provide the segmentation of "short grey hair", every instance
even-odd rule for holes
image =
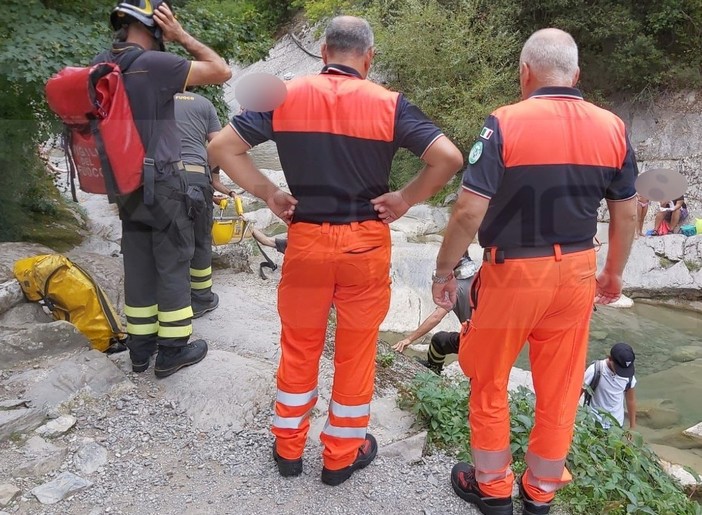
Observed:
[[[571,35],[559,29],[547,28],[538,31],[531,35],[524,45],[520,57],[520,65],[526,63],[533,72],[543,80],[551,82],[567,82],[573,79],[578,69],[578,47]]]
[[[325,41],[327,49],[330,53],[352,53],[358,55],[364,54],[374,46],[374,35],[369,23],[365,19],[349,16],[337,16],[331,20],[325,31]]]

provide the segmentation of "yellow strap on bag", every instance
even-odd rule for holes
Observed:
[[[89,339],[93,348],[105,352],[115,340],[122,340],[125,336],[125,332],[112,305],[102,289],[89,274],[61,254],[50,254],[31,257],[16,261],[13,271],[27,299],[31,301],[43,301],[56,319],[70,322]]]

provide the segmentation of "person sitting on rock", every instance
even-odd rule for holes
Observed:
[[[682,222],[686,220],[688,216],[688,211],[684,196],[682,196],[672,201],[664,201],[660,203],[660,209],[655,218],[654,234],[658,235],[670,233],[674,232]],[[664,221],[668,226],[668,232],[661,231],[661,227]]]
[[[454,269],[454,275],[457,280],[457,289],[456,302],[453,307],[453,311],[461,325],[471,319],[471,307],[469,293],[477,267],[466,252]],[[437,374],[441,374],[447,354],[458,354],[460,336],[459,332],[440,331],[432,336],[426,360],[419,360],[419,362]],[[393,346],[394,350],[401,352],[408,346],[425,335],[437,326],[450,311],[438,306],[420,325],[416,330]]]
[[[585,405],[589,405],[593,410],[597,418],[605,429],[611,428],[611,422],[609,417],[603,417],[598,411],[608,412],[622,427],[624,423],[624,402],[626,402],[626,410],[628,414],[630,429],[636,429],[636,408],[635,393],[636,379],[634,375],[635,369],[635,354],[631,346],[625,343],[617,343],[611,349],[607,358],[593,362],[586,370],[583,384],[591,390],[591,395],[584,386]]]

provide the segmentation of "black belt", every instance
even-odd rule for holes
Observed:
[[[506,249],[500,249],[493,247],[484,249],[483,261],[490,262],[494,259],[494,263],[498,264],[502,263],[507,259],[525,259],[554,256],[555,257],[561,254],[568,254],[588,250],[594,248],[593,240],[586,240],[580,242],[564,244],[555,244],[551,246],[525,247],[521,247]]]

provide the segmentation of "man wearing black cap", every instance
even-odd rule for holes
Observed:
[[[595,361],[585,371],[584,384],[593,390],[591,398],[586,397],[586,402],[596,411],[604,411],[610,413],[622,427],[624,422],[624,401],[626,401],[626,410],[628,414],[630,428],[635,430],[636,422],[636,406],[634,389],[637,381],[634,375],[635,371],[635,355],[632,347],[625,343],[617,343],[611,349],[609,355],[606,359]],[[609,419],[596,415],[605,428],[612,427]]]
[[[174,94],[194,85],[221,84],[231,77],[230,67],[218,54],[186,32],[163,0],[126,0],[118,3],[111,13],[110,21],[114,32],[114,42],[110,49],[96,56],[93,62],[116,62],[122,70],[125,88],[135,124],[146,152],[143,170],[143,187],[130,194],[118,197],[117,203],[122,224],[122,250],[125,274],[125,312],[129,337],[128,344],[133,372],[143,372],[148,368],[152,354],[158,349],[154,375],[165,378],[183,367],[200,362],[208,352],[205,340],[189,341],[192,330],[191,289],[189,267],[194,251],[193,222],[192,217],[196,207],[205,203],[191,195],[181,160],[180,136],[174,113]],[[175,42],[193,57],[191,61],[165,51],[164,42]]]

